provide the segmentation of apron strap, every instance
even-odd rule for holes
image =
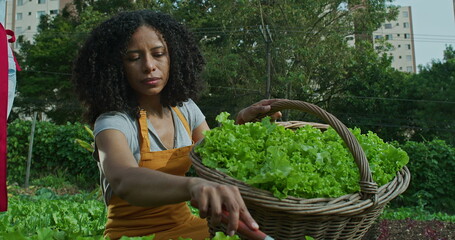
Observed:
[[[148,131],[147,120],[146,111],[144,110],[140,110],[139,126],[140,134],[140,152],[149,152],[150,150],[150,144],[148,136]]]
[[[181,112],[178,107],[172,107],[172,108],[175,112],[184,126],[191,140],[192,140],[192,133],[188,122],[184,116]]]

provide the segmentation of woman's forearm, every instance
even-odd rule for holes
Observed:
[[[191,182],[195,181],[195,179],[189,177],[177,176],[139,167],[132,167],[124,170],[122,174],[115,179],[111,179],[112,182],[113,192],[121,198],[133,205],[139,206],[150,207],[176,203],[190,200],[190,192],[189,190]]]

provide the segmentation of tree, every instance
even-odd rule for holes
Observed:
[[[415,127],[415,133],[412,139],[419,140],[425,139],[430,140],[437,138],[445,140],[455,146],[455,140],[454,136],[455,130],[455,87],[455,52],[453,46],[449,45],[444,52],[444,60],[433,60],[431,64],[425,67],[420,67],[420,72],[411,79],[411,84],[408,98],[421,100],[413,102],[412,122]]]
[[[89,6],[80,6],[84,7],[82,13],[78,14],[70,6],[63,9],[62,13],[53,18],[48,15],[43,16],[38,27],[38,32],[32,41],[18,40],[21,46],[19,54],[19,58],[24,70],[18,73],[18,95],[14,111],[16,116],[20,114],[31,115],[34,111],[44,113],[53,121],[57,123],[62,124],[68,121],[72,122],[81,120],[83,110],[73,90],[71,79],[72,63],[77,53],[77,51],[91,29],[101,21],[105,19],[108,15],[94,10]]]
[[[268,77],[266,55],[271,54],[271,79],[272,97],[299,99],[320,104],[327,102],[330,96],[340,91],[353,57],[354,52],[347,42],[347,37],[355,33],[353,21],[361,17],[365,30],[373,31],[386,19],[392,18],[397,15],[392,6],[387,6],[383,0],[369,1],[366,10],[361,13],[349,10],[348,4],[359,5],[360,1],[343,1],[335,0],[313,1],[239,1],[208,0],[204,1],[183,1],[177,5],[176,14],[184,19],[188,25],[198,30],[196,33],[199,38],[208,62],[206,74],[208,89],[207,93],[210,97],[219,96],[218,109],[224,109],[225,104],[234,101],[237,108],[265,96],[265,84]],[[213,103],[206,108],[214,108]]]
[[[21,46],[20,53],[24,70],[18,73],[18,100],[16,105],[20,107],[18,113],[44,112],[51,118],[57,122],[64,122],[61,116],[72,118],[77,118],[81,111],[74,94],[72,92],[70,81],[72,60],[76,53],[77,43],[80,38],[75,29],[74,23],[65,19],[60,15],[53,19],[46,16],[42,17],[41,22],[38,28],[39,33],[35,36],[34,43],[24,41],[20,41]]]
[[[363,52],[354,52],[352,62],[348,69],[344,83],[341,87],[339,92],[330,96],[328,103],[328,107],[333,114],[349,127],[359,127],[366,132],[370,130],[376,133],[382,138],[386,140],[404,140],[408,138],[411,133],[412,128],[410,124],[411,118],[409,114],[411,107],[407,101],[402,101],[409,90],[409,86],[411,75],[406,73],[400,72],[391,67],[391,58],[385,53],[378,55],[369,42],[363,42],[361,47]]]
[[[355,51],[348,45],[347,38],[356,32],[352,21],[362,18],[364,31],[372,31],[385,19],[395,16],[394,8],[384,4],[392,0],[371,0],[362,11],[349,9],[349,5],[358,5],[361,0],[285,1],[261,0],[238,0],[234,1],[212,0],[179,1],[175,0],[144,1],[83,1],[75,0],[75,8],[64,12],[54,19],[44,18],[33,43],[23,43],[23,55],[25,70],[22,79],[25,84],[19,83],[19,89],[24,109],[33,109],[24,103],[28,103],[34,108],[47,113],[55,121],[60,122],[77,120],[80,115],[80,108],[71,92],[71,85],[69,81],[72,60],[77,50],[90,28],[101,20],[121,10],[148,8],[169,13],[192,29],[196,38],[200,41],[202,49],[207,61],[206,69],[203,75],[207,82],[207,87],[202,97],[201,108],[212,117],[222,110],[228,110],[232,113],[253,102],[265,97],[266,87],[266,80],[270,79],[271,97],[298,99],[326,105],[331,96],[341,91],[349,71],[360,71],[351,67]],[[36,96],[38,88],[42,96]]]
[[[452,47],[448,46],[444,53],[445,58],[441,60],[436,60],[426,67],[421,67],[418,74],[403,73],[390,68],[390,60],[387,55],[378,56],[371,48],[363,47],[371,50],[369,54],[367,50],[357,54],[347,75],[344,86],[339,94],[332,95],[328,105],[331,112],[347,125],[351,127],[357,126],[366,131],[371,130],[386,140],[396,140],[401,141],[410,140],[419,141],[441,139],[453,145],[455,141],[454,134],[455,120],[455,91],[453,87],[455,79],[455,53]],[[360,72],[354,69],[363,69]]]

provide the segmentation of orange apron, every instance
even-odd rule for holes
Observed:
[[[108,209],[108,218],[104,235],[112,239],[118,239],[124,236],[144,236],[155,234],[154,240],[167,240],[172,239],[176,240],[180,237],[196,240],[203,240],[210,237],[206,220],[200,218],[192,214],[186,202],[155,207],[143,207],[133,206],[113,194],[109,202]],[[141,158],[139,163],[139,167],[143,167],[175,175],[184,176],[191,166],[191,161],[189,157],[189,152],[192,146],[185,147],[154,152],[150,151],[146,112],[141,110],[139,119],[140,137],[140,148]],[[191,133],[188,122],[176,106],[173,109],[185,127],[191,139]]]

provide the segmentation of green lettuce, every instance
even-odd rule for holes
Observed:
[[[270,122],[270,118],[266,117],[261,122],[249,123],[242,125],[236,125],[233,120],[229,119],[229,113],[223,112],[218,115],[216,119],[221,125],[204,133],[205,137],[203,142],[195,150],[201,157],[204,165],[210,168],[216,169],[234,178],[258,188],[270,191],[278,198],[284,198],[290,195],[303,198],[336,197],[360,191],[358,182],[360,178],[359,171],[351,154],[343,141],[333,128],[322,131],[309,125],[295,130],[291,130]],[[388,183],[396,176],[396,172],[408,163],[409,157],[404,151],[385,142],[372,132],[362,134],[358,127],[350,130],[358,140],[366,155],[372,172],[374,181],[380,186]]]

